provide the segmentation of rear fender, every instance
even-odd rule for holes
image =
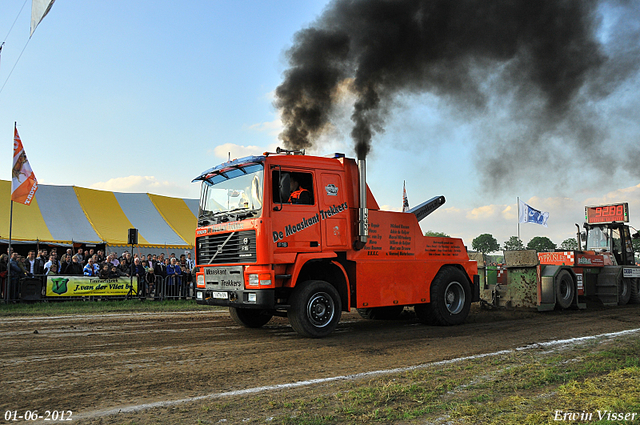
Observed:
[[[459,264],[448,264],[441,267],[436,276],[446,267],[453,267],[461,271],[467,279],[468,284],[470,285],[472,298],[470,302],[475,302],[480,301],[480,283],[479,276],[477,273],[477,268],[475,268],[476,274],[470,275],[467,269],[463,265]]]

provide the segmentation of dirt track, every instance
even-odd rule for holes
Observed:
[[[71,410],[77,418],[98,418],[96,412],[149,403],[182,399],[215,393],[407,366],[518,347],[533,343],[640,328],[640,304],[611,309],[595,308],[579,311],[540,313],[528,311],[484,311],[474,307],[467,323],[456,327],[434,327],[421,325],[414,320],[386,321],[365,321],[355,313],[344,314],[336,332],[326,339],[316,340],[299,338],[284,319],[275,318],[263,329],[254,330],[237,327],[224,311],[155,314],[115,314],[100,316],[81,316],[17,318],[0,318],[0,371],[2,378],[0,389],[0,413],[10,410],[20,413],[29,410]]]

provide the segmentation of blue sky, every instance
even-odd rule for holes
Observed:
[[[0,155],[0,178],[9,180],[13,129],[15,120],[32,167],[40,183],[89,187],[124,192],[148,192],[171,196],[198,198],[199,186],[190,181],[202,171],[226,160],[229,151],[233,158],[275,149],[281,127],[277,112],[272,105],[274,89],[282,82],[287,65],[284,54],[297,31],[312,24],[327,6],[327,1],[145,1],[73,2],[58,0],[34,34],[0,95],[0,134],[4,134],[5,155]],[[558,244],[576,233],[574,224],[583,222],[584,205],[621,201],[630,202],[631,225],[640,226],[640,174],[613,167],[610,173],[589,171],[589,164],[567,162],[564,172],[552,175],[538,168],[535,157],[526,157],[512,166],[523,175],[498,190],[489,190],[480,176],[478,158],[487,137],[502,138],[514,124],[511,117],[503,117],[499,98],[486,110],[472,116],[463,116],[444,100],[428,94],[407,94],[400,98],[387,121],[385,133],[376,135],[368,165],[369,183],[380,204],[391,210],[401,208],[402,185],[405,180],[411,206],[437,195],[445,195],[448,203],[421,223],[423,230],[435,230],[462,237],[468,246],[477,235],[491,232],[501,244],[516,232],[516,196],[550,214],[549,227],[521,224],[521,236],[525,243],[535,236],[547,236]],[[637,153],[628,148],[639,142],[638,74],[634,76],[603,100],[591,106],[612,133],[604,148],[626,152],[622,157],[638,162]],[[30,1],[19,16],[24,0],[4,0],[0,18],[0,38],[5,36],[17,16],[17,23],[5,41],[0,62],[0,86],[4,83],[29,37]],[[322,155],[337,151],[354,155],[349,135],[349,103],[335,120],[335,131],[316,152]],[[607,38],[619,11],[614,8],[603,10],[602,38]],[[550,149],[567,150],[560,140]],[[594,160],[601,156],[603,146],[593,153]],[[485,149],[497,149],[491,143]]]

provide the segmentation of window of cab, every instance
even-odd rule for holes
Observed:
[[[313,190],[313,175],[309,173],[281,170],[278,168],[272,171],[272,189],[273,199],[275,204],[312,205],[316,202]]]

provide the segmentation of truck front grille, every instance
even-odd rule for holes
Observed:
[[[216,234],[198,237],[196,240],[197,257],[199,265],[213,264],[252,263],[256,263],[256,234],[255,230],[247,230],[228,233]]]

